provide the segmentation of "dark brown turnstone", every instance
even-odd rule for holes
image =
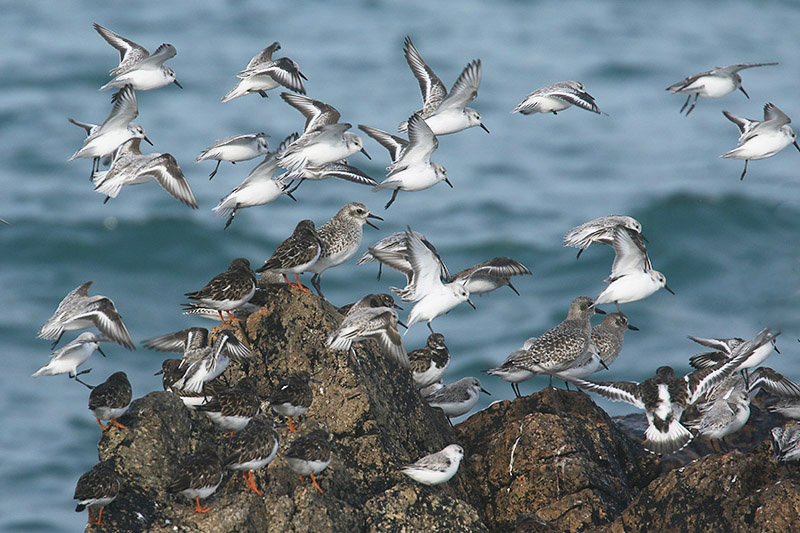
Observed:
[[[125,372],[116,372],[105,381],[91,390],[88,406],[91,411],[104,431],[108,430],[112,425],[125,429],[129,429],[124,425],[119,423],[116,419],[123,415],[129,408],[132,398],[132,388]],[[103,425],[102,420],[109,420],[108,425]]]
[[[289,422],[288,429],[293,432],[300,432],[292,425],[292,418],[302,416],[310,407],[313,400],[313,391],[309,383],[314,382],[306,371],[302,371],[291,375],[277,385],[270,398],[270,404],[272,409],[278,414],[288,418]]]
[[[308,434],[300,437],[293,441],[285,454],[285,458],[290,469],[299,474],[302,484],[304,475],[310,475],[313,484],[321,494],[323,491],[315,479],[315,474],[319,474],[329,465],[331,458],[330,434],[321,430],[315,430]]]
[[[52,346],[57,345],[64,331],[80,330],[94,326],[109,339],[131,350],[135,350],[133,342],[112,300],[102,295],[88,296],[88,290],[93,282],[89,281],[83,284],[72,291],[62,300],[54,314],[39,330],[37,337],[47,339],[55,339]]]
[[[219,428],[233,432],[242,430],[252,418],[260,412],[261,399],[259,398],[256,379],[253,375],[242,379],[233,387],[219,392],[206,403],[197,406],[197,410],[206,414]]]
[[[296,286],[305,292],[311,292],[299,282],[299,274],[308,270],[317,260],[320,255],[321,247],[320,240],[314,227],[313,220],[302,220],[296,226],[291,236],[279,244],[272,255],[256,272],[274,272],[282,274],[285,281],[291,287],[295,287],[285,274],[295,274]]]
[[[243,430],[238,432],[233,438],[228,441],[222,462],[225,467],[229,469],[243,472],[246,486],[258,494],[262,494],[256,486],[252,472],[269,464],[276,456],[278,449],[279,441],[274,422],[269,417],[266,413],[260,413],[252,418]]]
[[[211,446],[207,445],[195,454],[189,456],[183,460],[178,468],[175,476],[166,489],[168,493],[180,493],[190,500],[195,498],[196,502],[195,511],[202,513],[209,512],[209,507],[200,506],[200,499],[206,499],[214,493],[221,482],[223,475],[223,469],[219,456]]]
[[[428,336],[425,347],[409,352],[408,355],[412,376],[417,388],[424,388],[440,380],[450,364],[450,355],[443,335],[439,333],[433,333]]]
[[[114,470],[113,466],[106,460],[95,465],[92,469],[81,476],[77,483],[73,498],[79,501],[74,511],[79,512],[88,509],[89,518],[88,523],[94,525],[102,525],[102,518],[103,508],[116,499],[120,489],[120,481]],[[97,518],[95,522],[93,515],[92,511],[97,511]]]
[[[227,322],[223,318],[222,311],[226,311],[231,321],[235,320],[230,311],[240,307],[249,301],[255,292],[256,284],[256,279],[248,260],[244,258],[236,258],[231,263],[227,271],[216,276],[204,287],[198,291],[184,294],[189,298],[200,302],[217,310],[223,323]]]

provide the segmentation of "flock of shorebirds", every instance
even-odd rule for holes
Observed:
[[[695,404],[703,416],[689,427],[711,439],[723,439],[743,426],[749,415],[750,392],[760,387],[783,399],[774,409],[800,418],[800,386],[761,364],[774,349],[775,332],[765,329],[752,339],[694,339],[715,351],[691,359],[696,371],[676,378],[672,367],[659,367],[656,376],[641,383],[588,381],[593,372],[609,368],[621,351],[625,331],[632,328],[619,305],[644,299],[662,288],[672,293],[663,274],[652,268],[640,222],[628,216],[609,215],[580,225],[565,234],[564,245],[579,248],[578,256],[592,244],[610,245],[616,254],[606,288],[595,298],[575,297],[563,322],[530,340],[487,373],[509,382],[518,397],[519,383],[536,375],[550,375],[610,399],[627,402],[646,411],[648,424],[644,446],[655,453],[671,453],[687,445],[695,435],[680,423],[684,409]],[[469,62],[448,92],[409,38],[404,39],[404,56],[420,86],[424,106],[398,127],[407,139],[363,124],[358,128],[387,149],[392,162],[380,184],[345,160],[359,151],[368,157],[361,136],[351,132],[335,107],[305,96],[305,77],[292,59],[272,57],[280,47],[277,41],[257,54],[237,76],[239,81],[221,102],[282,87],[281,99],[301,112],[306,120],[303,132],[288,135],[276,151],[270,153],[266,133],[246,134],[223,139],[202,151],[196,161],[216,160],[213,178],[222,161],[237,162],[265,156],[242,183],[222,199],[213,211],[230,225],[239,209],[270,203],[284,194],[291,197],[303,181],[337,178],[392,191],[387,210],[401,191],[422,191],[448,179],[444,166],[431,160],[440,136],[479,126],[489,133],[478,112],[467,106],[476,98],[481,77],[481,60]],[[410,228],[377,241],[358,259],[358,264],[374,262],[390,267],[406,276],[406,286],[391,289],[404,302],[415,302],[403,324],[392,294],[371,294],[339,310],[344,318],[327,339],[328,348],[352,353],[352,343],[374,338],[385,356],[410,373],[426,402],[452,418],[471,411],[483,390],[478,379],[469,376],[445,386],[442,381],[451,359],[443,334],[433,331],[432,321],[476,295],[507,286],[519,295],[510,278],[532,272],[513,258],[495,257],[452,275],[431,241]],[[246,364],[252,349],[227,328],[213,337],[206,328],[194,327],[142,341],[151,350],[182,353],[182,357],[162,362],[163,388],[179,396],[187,407],[207,415],[221,429],[232,433],[224,452],[205,445],[181,464],[176,477],[165,489],[191,499],[199,513],[209,510],[199,502],[215,492],[226,468],[243,472],[247,488],[261,494],[251,472],[269,464],[278,454],[278,428],[298,432],[294,422],[312,406],[314,379],[304,370],[289,376],[268,396],[272,411],[288,420],[288,427],[261,411],[262,400],[252,375],[227,388],[216,380],[231,362]],[[70,120],[89,134],[73,158],[93,159],[91,176],[97,192],[114,199],[124,186],[156,181],[172,196],[194,209],[199,206],[175,158],[169,154],[142,154],[141,141],[149,142],[143,127],[133,122],[138,114],[136,92],[180,83],[165,62],[177,54],[174,46],[164,43],[153,52],[95,23],[94,29],[120,53],[120,62],[102,90],[116,88],[111,113],[101,125]],[[361,245],[363,225],[381,219],[361,203],[351,201],[320,227],[304,219],[255,273],[246,258],[238,258],[200,290],[187,293],[186,313],[232,325],[265,304],[265,285],[285,281],[293,290],[309,292],[298,276],[312,272],[311,284],[322,298],[321,274],[353,258]],[[37,335],[58,343],[64,332],[96,327],[101,334],[86,332],[53,353],[50,361],[33,376],[65,374],[91,388],[89,407],[103,429],[126,427],[118,421],[133,400],[131,386],[124,371],[93,387],[81,381],[79,368],[103,342],[114,342],[132,350],[135,345],[111,298],[89,294],[91,280],[69,293]],[[796,141],[787,116],[772,104],[766,104],[761,122],[724,114],[742,130],[737,147],[721,157],[738,158],[747,161],[769,157]],[[512,112],[555,114],[574,105],[601,115],[595,100],[578,81],[564,81],[532,91]],[[666,90],[688,95],[681,112],[691,113],[699,97],[718,98],[743,87],[739,70],[775,63],[738,64],[691,76]],[[79,510],[88,507],[90,523],[101,524],[103,507],[115,499],[121,485],[112,465],[102,461],[80,479],[75,492]],[[323,492],[315,478],[331,461],[331,435],[321,430],[296,438],[285,455],[288,466]],[[454,443],[401,469],[412,479],[428,485],[446,482],[456,473],[465,450]],[[783,460],[800,457],[800,430],[796,427],[774,430],[775,441]],[[399,327],[409,328],[425,321],[431,333],[424,348],[407,352]],[[602,304],[615,304],[617,309],[592,328],[590,320]],[[100,171],[103,159],[111,167]]]

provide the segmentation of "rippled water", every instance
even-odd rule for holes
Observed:
[[[378,231],[365,228],[365,245],[408,225],[430,238],[454,272],[498,254],[513,257],[530,267],[535,275],[513,280],[522,297],[506,289],[475,298],[477,312],[463,305],[435,321],[455,357],[447,381],[477,374],[493,396],[482,403],[512,397],[509,385],[478,372],[497,363],[530,336],[539,334],[562,319],[573,297],[600,293],[614,256],[608,247],[591,248],[576,262],[574,250],[561,247],[562,233],[581,222],[609,213],[628,214],[642,221],[654,267],[665,273],[676,296],[661,291],[624,309],[641,331],[629,335],[619,361],[599,379],[646,379],[662,363],[687,371],[687,358],[698,350],[685,336],[750,336],[766,325],[782,329],[781,352],[768,363],[795,378],[800,377],[796,304],[798,295],[799,155],[792,147],[771,159],[752,162],[745,181],[739,181],[742,163],[717,157],[736,145],[737,131],[719,111],[760,119],[763,105],[771,100],[790,116],[800,116],[797,100],[799,6],[793,2],[754,4],[719,2],[636,3],[626,2],[459,2],[457,11],[435,2],[310,2],[299,12],[297,2],[141,2],[136,4],[72,2],[68,11],[55,11],[51,3],[8,3],[0,20],[0,124],[4,149],[0,216],[13,223],[0,229],[2,293],[6,308],[0,320],[6,370],[0,377],[3,411],[0,530],[75,531],[86,521],[71,499],[77,478],[95,463],[99,429],[86,408],[87,391],[62,376],[34,380],[28,376],[46,362],[50,344],[34,337],[66,292],[91,278],[94,292],[113,297],[135,341],[202,323],[179,314],[184,292],[199,288],[238,255],[260,264],[303,217],[322,224],[348,201],[362,201],[386,219]],[[382,207],[390,194],[343,182],[307,183],[298,192],[297,204],[285,197],[270,205],[241,211],[228,231],[210,210],[256,163],[224,164],[213,181],[207,179],[212,163],[193,163],[202,148],[227,135],[266,131],[274,144],[304,123],[273,91],[267,100],[251,95],[222,105],[219,100],[236,82],[234,76],[257,51],[277,39],[308,77],[308,95],[336,106],[345,122],[367,124],[390,131],[421,104],[418,88],[401,54],[404,35],[410,35],[424,58],[449,87],[471,58],[482,59],[483,80],[475,103],[492,135],[477,128],[442,138],[434,159],[446,166],[455,189],[443,185],[418,193],[403,193],[387,212]],[[170,62],[185,90],[173,86],[138,95],[141,122],[158,151],[176,155],[202,208],[191,212],[153,184],[127,189],[105,206],[88,181],[89,161],[65,161],[81,145],[83,133],[65,119],[99,122],[108,114],[110,94],[98,92],[118,56],[91,28],[95,21],[153,50],[166,40],[179,52]],[[701,100],[688,119],[677,113],[684,99],[663,89],[686,76],[718,65],[778,60],[781,65],[742,72],[750,100],[738,92],[717,100]],[[556,116],[522,116],[508,113],[531,89],[565,79],[580,79],[609,117],[572,108]],[[158,388],[159,353],[108,346],[108,358],[92,358],[90,380],[97,383],[120,368],[129,374],[137,397]],[[395,273],[375,281],[375,266],[357,267],[353,261],[324,274],[325,293],[338,305],[401,282]],[[349,161],[379,179],[389,161],[385,149],[366,139],[372,162],[358,154]],[[427,330],[419,324],[405,337],[409,350],[423,344]],[[523,391],[538,390],[546,381],[542,378],[522,385]],[[627,406],[603,404],[615,412],[627,412]]]

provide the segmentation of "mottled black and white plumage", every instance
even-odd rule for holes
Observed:
[[[256,272],[272,272],[281,274],[289,285],[294,286],[285,274],[295,274],[298,288],[304,289],[300,283],[298,276],[309,269],[319,258],[321,251],[321,242],[314,225],[313,221],[305,219],[298,222],[291,236],[279,244],[273,253]]]
[[[440,408],[448,418],[458,417],[467,413],[476,405],[480,391],[491,396],[489,392],[482,388],[479,380],[473,377],[466,377],[441,388],[423,399],[432,407]]]
[[[217,164],[208,179],[211,179],[215,176],[222,161],[229,161],[235,164],[236,162],[249,160],[268,153],[269,147],[267,139],[268,135],[263,132],[253,134],[243,134],[224,138],[218,140],[213,144],[202,151],[195,161],[198,162],[206,160],[216,160]]]
[[[777,461],[794,461],[800,459],[800,425],[796,424],[785,427],[778,427],[772,428],[771,433],[775,453]]]
[[[95,465],[92,469],[81,476],[78,481],[75,489],[73,498],[78,501],[75,511],[80,512],[88,508],[89,519],[88,523],[94,525],[102,525],[102,513],[104,508],[116,499],[121,486],[120,480],[116,473],[112,464],[106,460]],[[92,517],[94,511],[98,512],[96,520]]]
[[[433,333],[428,336],[425,347],[414,350],[408,353],[408,358],[413,380],[418,388],[422,389],[440,380],[449,366],[450,362],[450,354],[445,342],[445,336],[439,333]]]
[[[642,234],[642,226],[637,220],[629,216],[615,215],[608,215],[584,223],[568,231],[563,238],[564,246],[579,248],[578,257],[580,257],[581,253],[592,244],[604,244],[611,245],[614,239],[614,234],[618,226],[622,226],[638,234]],[[642,236],[642,241],[647,240]]]
[[[451,479],[457,471],[464,454],[463,448],[457,444],[452,444],[437,452],[425,456],[413,463],[403,466],[401,471],[412,479],[420,483],[427,485],[437,485]]]
[[[194,454],[187,457],[182,460],[172,480],[166,488],[168,493],[177,493],[181,494],[190,500],[194,499],[196,503],[195,511],[202,513],[209,511],[209,507],[202,507],[199,499],[205,499],[212,495],[217,489],[222,480],[223,474],[223,469],[221,461],[217,453],[209,444]]]
[[[247,303],[255,293],[256,283],[256,278],[247,259],[243,258],[236,258],[230,264],[228,270],[216,276],[200,290],[184,294],[189,298],[199,302],[218,311],[221,319],[224,323],[222,311],[226,311],[231,321],[234,319],[230,312]]]
[[[574,105],[597,114],[605,114],[598,107],[593,96],[588,93],[580,82],[570,80],[552,84],[535,90],[529,94],[513,109],[512,113],[519,112],[525,115],[537,113],[551,113],[555,115],[560,111],[564,110]]]
[[[378,261],[379,265],[378,280],[381,275],[381,267],[385,265],[406,275],[407,284],[406,288],[393,290],[407,302],[409,287],[413,285],[414,275],[414,270],[408,258],[408,232],[396,232],[380,240],[371,246],[358,260],[357,265]],[[439,271],[439,276],[442,281],[448,281],[451,277],[446,266],[434,245],[418,232],[413,231],[409,233],[415,236],[429,249],[436,259]]]
[[[674,452],[686,446],[693,438],[692,433],[681,424],[680,420],[685,408],[699,400],[710,388],[719,383],[735,371],[740,363],[750,356],[754,350],[775,338],[780,333],[771,333],[769,329],[764,329],[755,338],[736,348],[732,359],[709,368],[697,370],[685,376],[675,377],[673,368],[664,365],[658,369],[655,376],[641,383],[631,382],[596,382],[579,379],[569,380],[582,389],[599,394],[612,401],[623,401],[646,411],[648,423],[644,445],[651,452],[661,454]]]
[[[256,486],[253,477],[252,472],[269,464],[277,455],[279,440],[274,423],[266,413],[260,413],[252,418],[244,428],[227,441],[225,449],[222,455],[222,463],[225,468],[242,472],[247,487],[260,495],[261,493]]]
[[[131,350],[135,349],[130,335],[112,300],[104,295],[89,296],[88,291],[93,282],[89,281],[81,285],[69,293],[61,302],[55,312],[38,331],[37,338],[55,339],[52,347],[56,346],[64,331],[70,331],[79,330],[94,326],[107,338]]]
[[[510,281],[511,276],[533,274],[529,269],[517,261],[506,257],[495,257],[463,270],[455,274],[452,280],[463,284],[471,295],[485,293],[507,285],[518,295],[520,294]]]
[[[713,338],[703,338],[688,336],[689,339],[699,344],[716,351],[696,355],[690,358],[690,365],[695,368],[705,368],[726,360],[730,358],[734,350],[746,342],[744,339],[738,337],[717,339]],[[774,352],[779,352],[773,339],[773,342],[762,345],[752,353],[752,355],[745,360],[739,365],[739,369],[747,369],[757,367],[768,357]]]
[[[162,362],[162,368],[154,375],[162,375],[162,385],[164,390],[172,393],[178,396],[187,408],[194,409],[198,406],[214,398],[218,392],[228,388],[217,379],[208,382],[204,382],[201,390],[196,392],[178,388],[174,386],[175,382],[183,378],[186,372],[182,359],[173,359],[167,359]]]
[[[282,86],[301,94],[306,94],[303,80],[308,80],[300,70],[296,62],[287,57],[273,59],[273,54],[281,48],[280,42],[275,41],[252,58],[246,67],[236,75],[240,80],[234,88],[221,99],[223,103],[248,94],[259,94],[263,97],[267,97],[267,91]]]
[[[196,407],[198,411],[204,413],[221,429],[228,431],[240,431],[247,425],[250,420],[260,412],[261,402],[258,392],[257,382],[253,375],[242,379],[233,387],[217,392],[214,398]]]
[[[315,479],[315,474],[320,474],[331,462],[331,453],[330,436],[326,431],[316,430],[294,440],[284,455],[287,463],[291,470],[300,475],[301,479],[305,475],[310,475],[313,484],[321,494],[323,491]]]
[[[93,414],[104,431],[114,425],[118,427],[127,428],[115,420],[126,413],[132,400],[132,388],[125,372],[120,371],[113,374],[105,381],[91,390],[88,405],[89,409]],[[110,421],[107,426],[102,423],[103,419]]]
[[[272,410],[278,414],[289,419],[289,430],[295,432],[299,431],[292,425],[292,418],[300,416],[306,412],[311,406],[313,399],[313,391],[310,384],[313,381],[308,373],[303,370],[289,376],[278,384],[272,393],[269,400]]]

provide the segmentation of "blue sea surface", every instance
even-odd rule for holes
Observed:
[[[623,308],[639,332],[630,332],[615,366],[595,376],[605,380],[645,380],[663,363],[688,373],[688,357],[702,350],[685,336],[750,337],[766,325],[783,331],[769,366],[800,380],[798,297],[800,205],[800,154],[791,146],[773,158],[751,162],[745,180],[739,180],[744,162],[718,158],[736,145],[738,130],[720,111],[760,120],[765,103],[772,102],[790,116],[800,117],[800,5],[796,2],[461,1],[457,2],[387,1],[295,2],[228,1],[132,2],[5,2],[0,20],[0,117],[4,162],[0,170],[0,216],[12,224],[0,227],[3,371],[0,375],[0,451],[0,531],[77,531],[87,516],[73,512],[75,483],[97,460],[98,427],[87,407],[88,391],[65,376],[30,378],[48,359],[51,344],[34,336],[63,297],[82,282],[94,280],[91,292],[113,298],[135,341],[184,328],[216,324],[180,314],[185,292],[197,290],[238,256],[260,265],[303,218],[323,224],[347,202],[360,200],[385,219],[378,231],[365,226],[362,248],[409,225],[432,241],[453,272],[495,256],[510,256],[531,268],[533,275],[512,279],[521,296],[506,288],[474,298],[477,312],[463,304],[433,323],[445,336],[453,358],[446,382],[477,375],[490,393],[477,407],[513,397],[510,385],[481,372],[563,319],[574,296],[600,294],[614,258],[610,247],[593,246],[576,261],[574,249],[562,247],[562,234],[580,223],[609,213],[630,215],[642,222],[654,268],[664,273],[675,295],[662,291]],[[382,209],[391,193],[336,180],[304,183],[292,199],[240,211],[228,231],[211,210],[259,161],[223,164],[212,182],[207,177],[215,162],[193,162],[201,150],[224,136],[265,131],[273,147],[305,123],[298,112],[281,101],[279,90],[220,103],[252,56],[277,39],[307,77],[308,95],[337,107],[344,122],[369,125],[391,132],[421,106],[419,90],[402,54],[406,34],[448,88],[471,59],[481,58],[484,75],[474,103],[491,135],[477,128],[441,137],[433,159],[445,166],[454,189],[443,183],[422,192],[400,193],[391,209]],[[155,146],[144,151],[173,153],[188,179],[201,207],[191,211],[154,184],[127,188],[106,204],[89,182],[90,160],[66,161],[81,145],[85,134],[66,119],[100,123],[109,113],[111,92],[99,92],[119,54],[91,28],[94,21],[152,50],[167,41],[179,51],[169,62],[181,84],[138,94],[139,118]],[[685,98],[663,90],[686,76],[721,65],[770,61],[780,65],[741,71],[750,100],[738,91],[717,100],[701,99],[688,118],[678,113]],[[128,373],[136,398],[161,387],[156,372],[164,355],[139,348],[135,353],[109,343],[86,364],[88,382],[98,383],[119,369]],[[607,117],[572,108],[553,116],[509,113],[533,89],[569,78],[583,82]],[[322,276],[326,296],[338,306],[402,283],[402,276],[387,270],[378,282],[375,265],[359,266],[352,260]],[[349,161],[380,181],[390,161],[386,150],[364,137],[371,161],[356,153]],[[408,350],[422,346],[429,330],[419,323],[404,337]],[[541,389],[548,380],[541,377],[521,385],[524,394]],[[615,415],[632,411],[628,405],[598,402]]]

